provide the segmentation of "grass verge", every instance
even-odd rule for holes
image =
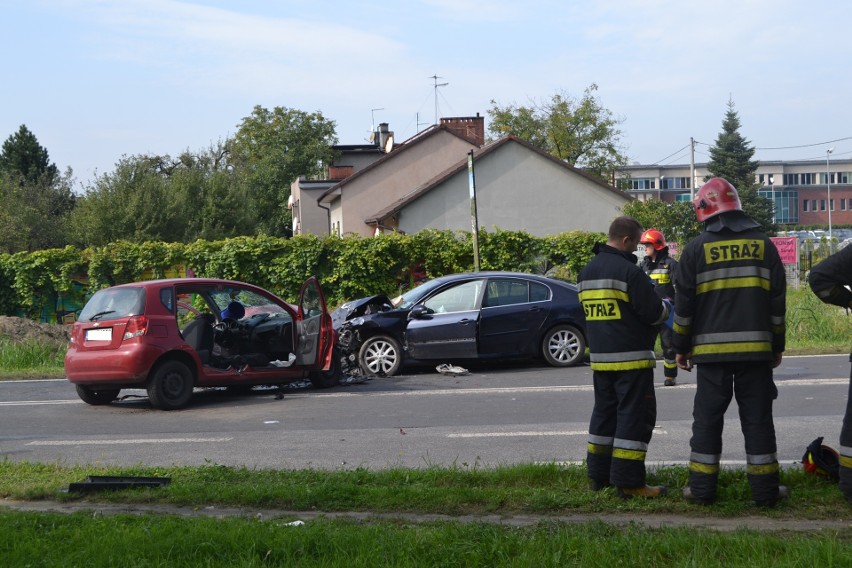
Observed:
[[[319,519],[298,526],[278,519],[150,517],[130,516],[105,517],[81,513],[70,515],[25,513],[13,514],[0,512],[0,549],[6,566],[208,566],[265,566],[333,567],[386,566],[463,567],[638,566],[750,566],[796,567],[803,566],[849,566],[849,539],[828,533],[780,535],[744,530],[729,534],[680,528],[648,530],[636,525],[620,527],[596,521],[576,525],[543,521],[532,527],[509,527],[496,525],[437,522],[412,524],[386,522],[372,523]]]
[[[718,503],[708,507],[695,507],[683,501],[679,490],[686,483],[687,471],[683,466],[662,467],[649,472],[649,483],[666,485],[671,488],[670,494],[658,500],[621,500],[611,488],[596,493],[589,490],[585,467],[580,465],[532,464],[488,468],[432,467],[419,469],[289,470],[255,469],[214,465],[195,467],[154,468],[141,466],[130,468],[74,466],[5,460],[0,463],[0,497],[19,500],[46,500],[165,504],[186,507],[198,507],[210,505],[302,511],[345,511],[396,512],[451,515],[516,514],[552,515],[591,514],[616,511],[643,514],[681,514],[726,517],[757,515],[803,519],[833,518],[844,509],[852,516],[852,507],[847,509],[836,485],[796,468],[784,469],[782,482],[791,487],[794,497],[773,509],[758,508],[752,504],[746,474],[742,469],[724,469],[720,477]],[[83,494],[61,492],[70,482],[83,481],[87,475],[170,477],[171,484],[162,488],[126,490]]]
[[[589,491],[583,465],[526,465],[491,468],[444,468],[328,471],[247,469],[218,466],[159,468],[109,468],[6,461],[0,462],[0,497],[21,500],[57,500],[90,506],[92,511],[69,514],[0,510],[0,555],[7,566],[569,566],[848,566],[852,558],[852,524],[845,529],[815,530],[816,519],[836,519],[852,513],[833,484],[793,468],[782,473],[783,482],[792,487],[792,497],[771,510],[750,505],[747,478],[741,470],[723,470],[720,480],[720,502],[710,507],[686,505],[676,489],[687,479],[685,467],[664,467],[650,472],[650,482],[670,484],[674,491],[662,499],[621,501],[612,490]],[[211,506],[294,511],[292,516],[261,515],[214,518],[209,516],[120,514],[106,516],[96,512],[98,502],[133,504],[165,504],[192,510]],[[363,520],[314,516],[302,523],[297,511],[352,511],[462,515],[535,515],[539,521],[522,526],[492,523],[378,518]],[[801,531],[771,532],[742,528],[732,531],[718,531],[675,523],[658,529],[648,526],[651,518],[664,515],[669,519],[726,517],[743,519],[744,528],[761,517],[799,519]],[[172,484],[159,489],[139,489],[81,495],[61,492],[71,481],[80,481],[87,475],[171,476]],[[596,516],[618,514],[635,522],[605,523]],[[558,515],[582,515],[583,522],[561,522]]]

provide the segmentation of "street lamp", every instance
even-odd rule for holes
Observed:
[[[833,147],[826,150],[826,168],[827,196],[828,200],[827,204],[828,214],[828,228],[829,250],[829,254],[833,253],[832,225],[831,212],[831,190],[830,179],[829,160],[830,154],[834,151],[834,147]]]
[[[773,210],[773,224],[777,224],[777,218],[776,203],[774,189],[774,176],[770,175],[768,178],[771,187],[771,191]]]

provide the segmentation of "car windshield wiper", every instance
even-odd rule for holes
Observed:
[[[101,317],[108,314],[113,313],[116,311],[114,310],[106,310],[97,313],[90,317],[88,321],[97,321]]]

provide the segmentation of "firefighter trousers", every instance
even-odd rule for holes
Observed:
[[[772,503],[778,497],[779,469],[772,406],[778,392],[773,380],[771,362],[737,362],[733,363],[704,363],[697,366],[697,388],[694,400],[692,436],[690,442],[689,483],[692,494],[698,500],[709,502],[715,500],[722,446],[724,416],[732,397],[736,398],[741,426],[744,437],[747,461],[746,469],[753,500],[759,503]]]
[[[590,423],[587,458],[588,476],[594,482],[628,488],[645,486],[645,457],[656,419],[656,401],[653,382],[653,369],[623,371],[593,371],[595,403]]]
[[[845,498],[852,504],[852,368],[850,374],[849,391],[847,399],[847,403],[840,436],[840,447],[839,451],[840,455],[839,483],[840,489]],[[850,361],[852,361],[852,355],[850,355]]]
[[[678,368],[676,362],[676,351],[673,346],[673,329],[664,325],[660,325],[659,330],[660,341],[664,362],[664,378],[676,379],[678,372]]]

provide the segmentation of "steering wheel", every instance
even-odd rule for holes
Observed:
[[[238,325],[237,319],[230,318],[225,318],[219,322],[213,323],[213,328],[217,331],[224,332],[230,330],[236,329]]]

